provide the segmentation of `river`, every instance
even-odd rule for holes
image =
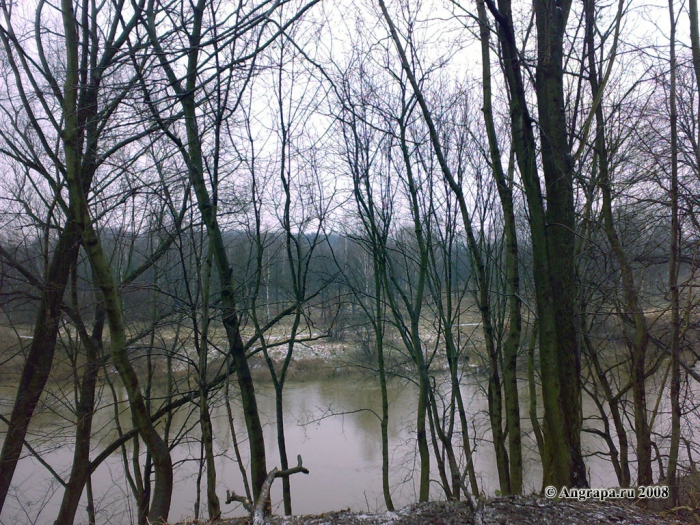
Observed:
[[[342,376],[328,379],[289,382],[284,389],[285,423],[290,464],[295,466],[298,453],[311,474],[295,474],[291,479],[294,514],[318,513],[349,508],[359,511],[383,511],[384,507],[381,485],[381,448],[379,415],[381,408],[380,392],[376,381],[352,376]],[[391,456],[391,480],[395,506],[401,506],[417,500],[417,456],[413,431],[416,402],[416,388],[394,379],[389,385],[390,405],[389,437]],[[18,465],[10,495],[0,520],[2,525],[19,524],[51,525],[55,518],[63,490],[36,458],[25,457]],[[133,498],[125,477],[121,455],[117,453],[99,467],[93,475],[93,489],[99,524],[125,525],[135,522]],[[487,426],[485,396],[479,385],[486,378],[476,376],[463,384],[463,393],[474,428],[477,447],[474,460],[482,491],[491,495],[498,487],[494,456]],[[234,460],[227,411],[221,403],[212,410],[217,458],[218,492],[225,516],[242,515],[242,509],[224,503],[227,489],[244,494],[239,468]],[[175,447],[172,453],[176,480],[169,521],[193,517],[200,445],[193,439]],[[73,430],[58,431],[65,424],[57,412],[39,414],[34,423],[32,440],[39,440],[39,434],[46,438],[41,446],[44,459],[59,473],[67,479],[73,452],[64,438]],[[279,465],[274,422],[274,392],[270,386],[260,383],[257,387],[259,407],[264,419],[269,469]],[[541,469],[528,424],[524,417],[525,492],[540,491]],[[594,456],[587,459],[592,486],[615,486],[617,482],[610,462]],[[114,436],[114,431],[108,428],[109,410],[102,410],[103,416],[95,420],[93,458]],[[279,479],[273,488],[273,509],[281,514],[281,483]],[[14,388],[4,386],[0,395],[5,412],[14,394]],[[590,434],[583,434],[586,449],[603,449],[603,444]],[[239,433],[243,436],[243,420],[239,405],[234,402],[234,421]],[[185,425],[186,417],[182,411],[174,420],[174,429]],[[436,481],[431,488],[435,498],[445,497]],[[82,504],[76,523],[86,523],[85,505]],[[202,508],[206,509],[204,477],[202,483]],[[526,389],[522,389],[522,408],[527,406]],[[431,479],[439,480],[437,469],[432,468]],[[247,452],[247,442],[239,444],[243,453]],[[129,428],[125,415],[122,423]],[[199,518],[207,516],[203,509]]]

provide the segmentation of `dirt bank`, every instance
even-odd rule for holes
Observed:
[[[558,501],[545,499],[537,496],[514,496],[487,500],[484,505],[481,525],[661,525],[681,523],[698,523],[698,515],[687,511],[660,513],[648,512],[634,504],[622,504],[610,502],[584,501]],[[466,504],[462,502],[432,502],[425,504],[416,504],[396,511],[379,514],[356,513],[348,511],[332,512],[314,516],[270,517],[268,521],[269,525],[467,525],[476,524]],[[253,522],[245,517],[220,521],[218,525],[247,525]],[[196,525],[195,522],[184,522],[178,525]]]

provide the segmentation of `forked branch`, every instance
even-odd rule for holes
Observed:
[[[233,502],[240,502],[244,507],[253,517],[253,525],[264,525],[265,521],[264,518],[272,484],[276,478],[288,477],[294,474],[299,473],[309,474],[309,470],[303,466],[301,454],[297,456],[298,463],[296,467],[284,470],[280,470],[276,467],[268,473],[261,489],[258,499],[254,504],[246,497],[240,496],[229,490],[226,491],[227,497],[225,503],[229,504]]]

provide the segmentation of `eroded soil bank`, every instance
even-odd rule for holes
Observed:
[[[272,516],[266,521],[271,525],[542,525],[660,525],[683,523],[698,523],[698,516],[685,510],[654,512],[648,511],[633,503],[625,504],[614,502],[550,500],[535,496],[514,496],[490,499],[485,502],[481,521],[476,521],[465,502],[436,502],[412,505],[396,511],[379,514],[356,513],[347,511],[332,512],[318,515],[288,517]],[[220,521],[218,525],[249,525],[253,521],[247,518],[235,518]],[[198,522],[183,522],[177,525],[196,525]]]

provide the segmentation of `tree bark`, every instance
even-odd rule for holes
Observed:
[[[580,450],[581,415],[579,361],[573,322],[573,262],[567,254],[573,255],[573,192],[570,154],[568,149],[562,90],[561,47],[569,5],[566,1],[560,3],[536,1],[534,5],[538,29],[538,58],[536,78],[542,149],[542,158],[547,188],[547,208],[546,212],[537,167],[537,149],[522,76],[520,56],[515,37],[510,0],[498,0],[498,7],[490,0],[485,1],[497,22],[503,67],[510,96],[511,130],[513,144],[528,204],[540,345],[540,362],[544,411],[544,484],[560,487],[586,485],[585,472]],[[554,300],[554,289],[557,294],[557,305]]]
[[[76,441],[70,477],[65,490],[64,495],[55,525],[72,525],[86,483],[90,474],[90,464],[89,460],[92,422],[94,411],[97,378],[100,367],[100,357],[102,349],[102,335],[104,323],[104,308],[98,299],[93,332],[90,336],[85,332],[84,327],[80,326],[81,339],[86,351],[86,361],[81,382],[79,402],[76,413]],[[77,311],[77,299],[72,307]]]
[[[506,425],[509,447],[510,492],[514,494],[522,494],[522,455],[519,401],[517,383],[517,356],[520,343],[520,335],[522,325],[517,231],[512,194],[512,183],[507,180],[502,166],[500,149],[493,119],[490,58],[490,34],[484,1],[478,0],[477,5],[480,27],[480,34],[482,58],[482,83],[484,120],[487,133],[492,171],[497,187],[503,213],[506,245],[506,275],[508,287],[509,313],[509,332],[504,347],[504,364],[503,368],[506,417]]]
[[[680,362],[680,302],[678,281],[680,265],[679,263],[681,232],[679,209],[678,146],[678,122],[676,86],[677,82],[676,39],[676,22],[673,0],[669,0],[670,32],[670,91],[669,95],[671,140],[671,236],[669,266],[669,283],[671,304],[671,373],[670,395],[671,399],[671,436],[667,475],[671,493],[670,501],[673,506],[679,505],[680,499],[680,492],[677,473],[679,450],[681,434],[681,416],[680,395],[681,385]]]
[[[420,315],[425,289],[428,259],[427,247],[425,241],[418,200],[418,189],[414,179],[412,166],[407,143],[405,113],[399,118],[400,134],[400,144],[407,176],[415,231],[419,252],[419,262],[418,275],[414,300],[410,313],[410,336],[413,358],[418,369],[419,379],[419,393],[418,406],[416,418],[417,439],[420,461],[420,479],[419,502],[427,502],[429,498],[430,472],[430,455],[427,437],[426,424],[428,405],[429,401],[430,381],[420,336]]]
[[[62,0],[61,5],[66,48],[66,75],[62,107],[64,116],[63,143],[65,155],[66,177],[71,202],[74,206],[76,219],[93,271],[94,278],[103,295],[106,315],[110,330],[110,346],[113,362],[125,386],[129,399],[132,417],[154,461],[156,479],[149,519],[153,522],[167,522],[173,483],[172,462],[167,447],[153,426],[142,395],[136,373],[131,365],[125,345],[126,339],[120,297],[106,257],[94,228],[88,207],[87,197],[81,182],[81,128],[78,116],[78,100],[79,72],[77,23],[71,0]],[[95,96],[94,105],[98,102]]]
[[[547,203],[546,214],[546,232],[550,285],[557,298],[553,303],[558,369],[560,384],[559,401],[564,422],[565,441],[570,453],[569,486],[579,487],[587,485],[585,466],[581,452],[580,436],[582,427],[580,350],[577,343],[574,303],[575,291],[574,268],[575,238],[575,220],[573,178],[573,161],[568,142],[563,86],[563,40],[571,4],[571,0],[534,0],[538,40],[538,56],[535,79],[539,121],[541,156],[546,188]]]
[[[214,522],[221,518],[220,502],[216,492],[216,484],[217,480],[215,460],[213,446],[213,431],[208,401],[208,380],[207,375],[209,346],[208,341],[210,317],[209,312],[209,305],[211,284],[212,262],[211,245],[209,242],[204,267],[204,273],[202,285],[202,328],[199,358],[200,417],[201,436],[206,460],[207,505],[209,520]]]
[[[233,365],[236,371],[249,439],[253,496],[258,497],[267,474],[264,437],[255,395],[254,385],[245,353],[245,349],[240,333],[238,315],[235,301],[233,277],[220,227],[217,220],[216,209],[212,202],[205,182],[201,140],[197,119],[197,109],[195,97],[198,81],[198,60],[202,35],[202,23],[206,0],[200,0],[191,6],[194,15],[190,32],[185,85],[181,84],[160,44],[155,24],[154,0],[150,0],[147,9],[147,23],[150,40],[157,52],[161,66],[168,76],[170,87],[174,90],[183,110],[187,139],[185,160],[190,181],[195,191],[199,210],[212,243],[214,258],[221,288],[220,301],[222,320],[226,333]]]
[[[388,430],[389,416],[388,395],[384,351],[384,314],[382,306],[382,294],[381,275],[384,271],[379,269],[381,252],[377,250],[374,255],[373,259],[375,294],[375,318],[373,323],[377,350],[377,361],[381,395],[382,410],[381,415],[382,468],[382,485],[384,498],[387,511],[393,512],[395,510],[391,494],[389,478],[389,453]]]
[[[48,379],[53,361],[61,314],[61,306],[70,271],[77,261],[80,239],[75,222],[70,217],[60,236],[45,278],[45,285],[34,328],[32,341],[22,373],[7,431],[0,456],[0,512],[8,493],[31,419]]]

